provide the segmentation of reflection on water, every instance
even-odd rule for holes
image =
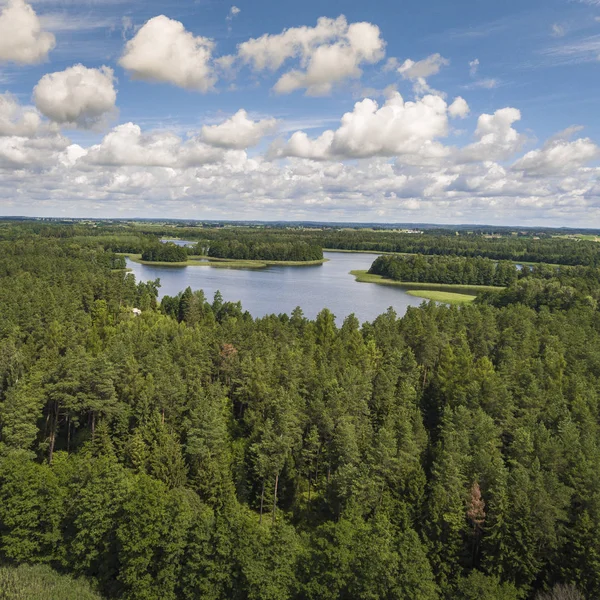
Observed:
[[[241,301],[243,308],[256,317],[272,314],[289,313],[297,306],[301,307],[306,317],[314,318],[322,308],[328,308],[335,314],[339,323],[353,312],[361,322],[371,321],[391,306],[400,315],[404,314],[408,306],[419,306],[423,300],[409,295],[400,288],[356,282],[349,270],[367,270],[376,258],[377,254],[359,253],[338,253],[326,252],[325,257],[330,261],[318,266],[292,267],[270,267],[259,270],[249,270],[229,269],[194,266],[180,268],[142,265],[128,261],[128,266],[139,281],[161,279],[160,296],[167,295],[174,296],[189,286],[194,290],[203,289],[209,301],[218,289],[226,301]]]

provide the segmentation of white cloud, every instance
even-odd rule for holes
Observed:
[[[457,97],[449,107],[448,112],[451,117],[455,117],[464,118],[469,115],[470,109],[467,102],[461,97]]]
[[[22,107],[18,102],[16,98],[8,93],[0,94],[0,137],[9,136],[32,137],[40,130],[41,120],[39,113],[33,108]]]
[[[500,86],[500,80],[493,78],[487,78],[483,79],[477,80],[469,84],[464,86],[464,89],[487,89],[489,90],[494,89]]]
[[[422,78],[426,79],[431,76],[438,74],[442,67],[450,65],[449,60],[436,53],[420,61],[416,62],[408,58],[398,69],[398,71],[405,79],[414,80]]]
[[[386,62],[383,68],[383,71],[386,72],[397,71],[400,66],[400,64],[397,58],[395,57],[390,57]]]
[[[381,37],[379,28],[371,23],[364,22],[348,24],[345,17],[341,16],[336,19],[320,18],[315,27],[300,27],[284,30],[281,34],[271,35],[266,34],[259,38],[250,39],[238,46],[238,57],[243,63],[251,65],[255,71],[271,70],[276,71],[289,59],[295,58],[300,60],[300,69],[294,69],[283,74],[275,85],[274,90],[279,93],[290,93],[299,89],[306,89],[307,95],[325,95],[330,93],[334,85],[349,79],[356,79],[362,75],[362,64],[372,64],[384,59],[385,43]]]
[[[103,18],[98,16],[68,14],[64,12],[57,12],[53,13],[45,13],[39,17],[42,28],[55,34],[61,34],[71,32],[76,32],[91,31],[104,28],[113,29],[115,26],[116,19],[112,18]]]
[[[228,24],[228,30],[230,34],[232,30],[232,23],[233,19],[242,11],[236,6],[232,6],[226,18],[226,20]]]
[[[53,34],[42,30],[41,22],[32,7],[23,0],[9,0],[0,13],[0,62],[13,62],[21,64],[32,64],[41,62],[47,59],[47,55],[55,46],[55,38]]]
[[[588,138],[582,138],[574,141],[568,141],[564,139],[552,139],[541,149],[537,149],[529,152],[514,164],[513,168],[518,171],[522,171],[529,176],[535,175],[540,176],[555,176],[570,173],[584,166],[594,160],[600,158],[600,148]]]
[[[410,154],[426,157],[444,155],[445,151],[436,140],[448,136],[448,116],[465,116],[468,106],[464,100],[458,98],[452,106],[452,115],[446,102],[439,96],[428,95],[413,102],[405,102],[401,95],[396,92],[380,107],[374,100],[366,99],[356,104],[353,111],[345,114],[342,118],[340,127],[335,131],[328,130],[316,139],[311,139],[303,132],[295,132],[283,147],[275,150],[282,156],[294,156],[319,160],[336,158],[361,158],[375,156],[394,156]]]
[[[511,126],[522,118],[519,109],[509,107],[498,110],[493,114],[483,114],[479,117],[475,136],[477,141],[463,149],[459,154],[459,161],[481,161],[504,160],[511,157],[521,148],[526,138]]]
[[[42,137],[30,137],[14,136],[0,137],[0,168],[25,168],[32,172],[40,167],[49,166],[56,163],[59,155],[69,144],[69,140],[62,136],[54,134]]]
[[[427,78],[432,76],[438,74],[442,67],[450,64],[449,60],[436,53],[418,62],[408,59],[396,70],[401,74],[403,78],[413,82],[413,90],[416,96],[422,96],[426,94],[431,94],[445,97],[445,94],[430,87],[427,82]]]
[[[595,35],[586,37],[570,43],[564,43],[542,50],[541,54],[545,55],[553,65],[562,65],[577,64],[591,62],[597,62],[600,55],[600,35]]]
[[[79,64],[60,72],[50,73],[42,77],[33,90],[33,97],[36,105],[40,112],[56,123],[63,125],[90,128],[102,123],[115,112],[116,92],[114,85],[114,73],[111,68],[104,66],[98,69],[91,69]]]
[[[124,52],[118,63],[131,74],[134,79],[171,83],[183,88],[206,92],[212,90],[217,80],[212,63],[213,41],[200,35],[196,37],[185,29],[182,23],[160,15],[149,20],[126,45]]]
[[[121,22],[121,29],[122,37],[125,42],[129,33],[129,32],[133,32],[135,28],[133,21],[131,17],[126,15],[122,17]]]
[[[277,120],[272,118],[256,121],[249,119],[246,111],[241,109],[230,118],[218,125],[206,126],[202,127],[201,138],[207,143],[211,145],[224,148],[239,149],[244,149],[255,146],[259,143],[264,136],[274,132],[277,126]]]
[[[41,166],[51,165],[56,161],[58,154],[70,143],[67,139],[57,134],[57,128],[43,121],[41,116],[35,108],[21,106],[15,97],[8,93],[0,94],[0,168],[21,168],[36,169]]]
[[[554,23],[551,28],[552,32],[552,36],[557,38],[564,37],[566,33],[565,27],[557,23]]]
[[[184,140],[179,136],[169,132],[156,132],[144,133],[138,125],[130,122],[117,126],[103,138],[100,144],[91,147],[81,161],[88,164],[115,167],[129,166],[146,167],[161,167],[183,169],[214,163],[218,163],[239,155],[239,151],[229,151],[207,144],[197,137]]]
[[[250,160],[243,151],[222,152],[219,161],[187,166],[169,158],[154,157],[154,166],[113,163],[109,168],[87,160],[79,146],[72,144],[54,156],[54,163],[39,163],[37,167],[20,162],[5,170],[0,181],[0,210],[6,213],[82,216],[160,216],[211,218],[281,219],[355,221],[397,221],[416,220],[410,210],[418,210],[419,219],[431,222],[477,222],[585,225],[600,218],[600,187],[597,183],[600,169],[580,169],[565,177],[528,176],[489,160],[459,164],[393,164],[389,158],[370,158],[350,163],[320,162],[298,158],[270,162],[258,157]]]
[[[475,59],[469,62],[469,72],[471,77],[475,77],[477,74],[480,64],[480,63],[479,59]]]

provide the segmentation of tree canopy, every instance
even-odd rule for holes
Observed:
[[[461,308],[429,303],[398,316],[392,309],[363,325],[352,315],[339,325],[326,307],[311,321],[302,312],[254,318],[240,305],[190,289],[157,302],[160,281],[138,284],[119,258],[79,225],[78,236],[60,235],[49,226],[34,232],[15,226],[0,228],[0,568],[0,582],[20,580],[27,563],[51,578],[69,577],[87,587],[78,597],[136,600],[253,600],[532,599],[569,591],[590,599],[600,597],[600,323],[600,273],[596,267],[530,269],[502,290]]]

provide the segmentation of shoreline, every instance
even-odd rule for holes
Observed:
[[[353,270],[349,273],[354,276],[356,282],[397,287],[404,289],[406,293],[412,296],[445,303],[450,304],[467,304],[473,302],[479,293],[490,291],[501,291],[504,287],[488,286],[480,286],[456,284],[448,284],[417,282],[404,282],[391,280],[379,275],[371,274],[363,270]]]
[[[133,262],[147,266],[155,266],[181,268],[193,266],[220,268],[255,269],[262,269],[271,266],[287,266],[292,267],[319,266],[330,260],[325,258],[321,260],[313,261],[283,261],[239,260],[195,255],[191,255],[186,262],[145,261],[141,259],[141,254],[129,253],[117,253],[130,259]]]

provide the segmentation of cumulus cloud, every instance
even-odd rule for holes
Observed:
[[[43,31],[40,21],[33,8],[23,0],[10,0],[0,11],[0,62],[12,62],[20,64],[34,64],[46,60],[48,54],[55,46],[55,38],[52,33]]]
[[[251,39],[238,46],[238,57],[243,63],[248,64],[256,71],[270,70],[275,72],[289,59],[299,59],[301,68],[291,70],[283,74],[274,86],[276,92],[284,94],[305,88],[308,95],[328,95],[335,85],[348,79],[355,79],[361,77],[363,64],[373,64],[383,59],[385,54],[385,42],[381,37],[379,28],[371,23],[363,22],[349,24],[343,15],[336,19],[320,18],[315,27],[300,27],[287,29],[280,34],[272,35],[266,34],[258,38]]]
[[[50,165],[55,162],[58,155],[70,143],[67,139],[57,134],[57,128],[43,121],[38,111],[33,107],[25,107],[20,105],[16,98],[8,93],[0,94],[0,168],[22,168],[35,169],[44,165]]]
[[[156,132],[144,133],[138,125],[130,122],[117,126],[103,138],[100,144],[92,146],[86,154],[81,158],[82,162],[90,164],[114,167],[128,166],[149,167],[162,167],[182,169],[223,161],[227,156],[235,155],[235,151],[228,151],[205,143],[196,136],[186,140],[170,132]]]
[[[40,128],[41,122],[41,118],[38,112],[34,108],[22,107],[14,96],[9,93],[0,94],[0,137],[8,136],[31,137],[35,135]]]
[[[211,145],[224,148],[237,149],[244,149],[255,146],[260,142],[263,137],[275,131],[277,127],[277,123],[276,119],[271,118],[258,121],[254,121],[248,117],[247,111],[241,109],[229,119],[218,125],[207,126],[203,126],[201,134],[202,140]]]
[[[186,30],[182,23],[161,15],[149,20],[126,45],[124,52],[118,63],[131,74],[134,79],[170,83],[183,88],[205,92],[212,90],[217,80],[213,67],[212,57],[214,42],[206,37],[196,36]]]
[[[465,118],[469,115],[470,109],[468,103],[461,97],[457,97],[449,107],[448,112],[451,117]]]
[[[407,211],[419,209],[419,220],[446,222],[464,221],[509,223],[533,221],[538,224],[545,221],[582,225],[600,217],[600,187],[597,182],[600,171],[594,168],[580,169],[565,177],[525,176],[520,172],[488,160],[459,164],[399,164],[386,157],[376,157],[350,162],[320,162],[299,158],[270,162],[259,157],[249,158],[244,151],[222,151],[218,161],[186,166],[169,158],[153,157],[153,168],[143,165],[115,163],[109,167],[86,160],[85,149],[71,144],[56,156],[54,163],[35,168],[23,165],[6,169],[0,181],[0,199],[6,211],[33,214],[62,214],[86,216],[138,215],[189,217],[191,211],[200,218],[264,219],[266,213],[273,219],[373,221],[379,219],[393,221],[414,220]],[[141,146],[147,146],[149,140],[142,139]]]
[[[33,96],[35,103],[40,112],[56,123],[63,125],[85,128],[90,128],[102,123],[115,111],[116,95],[114,73],[111,68],[104,66],[98,69],[87,68],[80,63],[60,72],[50,73],[43,76],[34,89]]]
[[[369,99],[356,103],[353,111],[345,114],[342,118],[340,128],[335,131],[328,130],[316,139],[311,139],[303,132],[295,132],[283,147],[275,150],[281,156],[294,156],[319,160],[335,158],[360,158],[376,156],[394,156],[410,154],[426,157],[443,155],[447,152],[436,140],[448,136],[448,116],[466,116],[469,105],[460,97],[450,106],[439,96],[429,95],[412,102],[406,102],[399,93],[394,92],[380,108],[376,101]]]
[[[588,138],[583,138],[572,141],[564,139],[554,139],[545,144],[543,148],[534,150],[527,153],[512,166],[515,170],[524,172],[526,176],[554,176],[568,174],[584,166],[594,160],[600,158],[600,148]]]
[[[0,137],[0,168],[25,168],[31,171],[41,167],[47,167],[56,163],[59,155],[70,143],[68,139],[58,134],[54,134],[41,137],[30,137],[14,136]]]
[[[475,136],[477,141],[463,149],[460,154],[460,159],[466,161],[503,160],[510,158],[521,148],[527,138],[512,127],[522,118],[519,109],[509,107],[498,110],[493,114],[483,114],[479,117]]]
[[[419,96],[426,94],[434,94],[444,96],[444,94],[435,90],[428,85],[427,78],[432,76],[438,74],[442,67],[450,65],[449,60],[445,58],[438,53],[436,53],[420,61],[414,61],[408,58],[397,70],[404,79],[412,81],[415,94]]]

